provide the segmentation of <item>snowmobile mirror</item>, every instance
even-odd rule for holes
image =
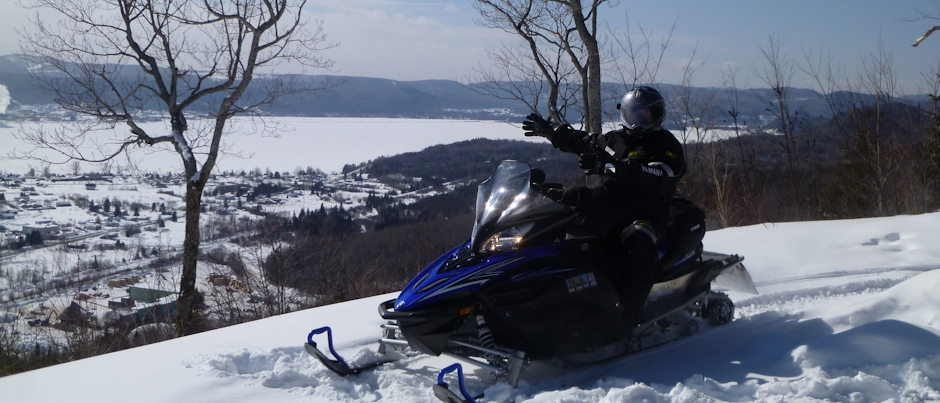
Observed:
[[[611,163],[606,163],[604,167],[604,170],[605,174],[612,174],[616,173],[616,167]]]
[[[538,168],[532,168],[530,175],[530,182],[534,184],[540,184],[544,183],[546,175],[544,171]]]

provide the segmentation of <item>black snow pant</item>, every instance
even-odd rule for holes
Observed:
[[[611,280],[618,293],[619,299],[623,309],[622,319],[625,324],[636,325],[644,321],[641,311],[655,281],[658,263],[658,255],[656,249],[659,243],[660,237],[656,226],[649,221],[643,220],[636,220],[620,232],[620,245],[612,256],[611,269]]]
[[[631,325],[643,322],[642,309],[654,283],[658,266],[658,255],[656,250],[660,242],[662,223],[642,212],[640,201],[619,192],[613,192],[603,187],[589,189],[581,187],[572,189],[571,194],[577,194],[578,207],[591,213],[584,216],[581,225],[596,234],[604,234],[608,240],[609,277],[618,294],[619,300],[623,308],[622,319],[625,324]]]

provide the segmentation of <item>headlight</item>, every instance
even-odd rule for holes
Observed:
[[[495,234],[485,241],[480,248],[480,253],[494,253],[518,249],[518,245],[522,239],[522,234],[517,228],[511,228]]]

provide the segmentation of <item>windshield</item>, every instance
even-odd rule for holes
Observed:
[[[516,161],[503,161],[490,178],[479,185],[476,204],[476,217],[471,238],[474,252],[491,236],[499,231],[515,226],[524,238],[533,221],[558,212],[567,210],[564,206],[544,196],[530,187],[531,169],[527,163]]]

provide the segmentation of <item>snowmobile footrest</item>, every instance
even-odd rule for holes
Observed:
[[[313,330],[309,333],[307,342],[304,347],[307,353],[318,359],[322,364],[335,373],[342,376],[355,375],[391,361],[380,361],[363,366],[357,367],[350,367],[334,349],[332,338],[332,330],[328,327],[322,327]],[[313,341],[313,336],[324,332],[327,333],[328,348],[335,359],[331,359],[318,349],[316,342]]]
[[[483,396],[471,397],[465,387],[462,367],[458,362],[441,370],[438,376],[438,383],[434,385],[433,390],[436,397],[443,402],[448,403],[476,403],[475,398],[480,398]],[[459,396],[449,389],[448,384],[443,380],[445,375],[456,370],[457,373],[459,389],[462,396]]]

